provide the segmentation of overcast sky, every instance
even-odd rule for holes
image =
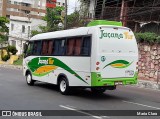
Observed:
[[[79,7],[79,3],[78,0],[68,0],[68,14],[70,14],[74,12],[75,8]]]

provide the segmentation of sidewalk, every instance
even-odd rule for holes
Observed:
[[[156,90],[160,90],[160,82],[156,82],[144,80],[140,80],[139,78],[137,85],[136,84],[137,87],[151,89]]]
[[[3,67],[13,69],[17,69],[22,70],[22,66],[20,65],[15,65],[3,64],[5,63],[2,64],[1,60],[0,63],[0,67]]]

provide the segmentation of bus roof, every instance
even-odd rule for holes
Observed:
[[[122,22],[113,21],[101,20],[94,20],[90,22],[87,26],[87,27],[101,25],[109,25],[118,26],[122,26]]]
[[[81,27],[79,28],[71,29],[59,31],[44,33],[33,36],[30,40],[39,40],[43,39],[58,38],[62,38],[67,36],[68,37],[76,36],[87,35],[89,28],[90,27]]]
[[[128,29],[129,28],[119,26],[109,25],[96,25],[98,26],[84,27],[80,27],[78,28],[65,30],[52,32],[44,33],[33,36],[30,40],[40,40],[44,39],[45,41],[45,39],[58,38],[68,37],[77,36],[89,35],[88,33],[89,29],[93,28],[97,29],[96,28],[104,27],[108,27],[112,28],[117,27]]]

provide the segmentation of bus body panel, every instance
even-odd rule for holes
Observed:
[[[32,41],[49,39],[66,38],[74,36],[80,36],[91,35],[91,55],[86,57],[78,56],[29,56],[24,59],[23,66],[24,67],[23,72],[25,76],[27,69],[31,71],[34,80],[55,84],[57,84],[57,79],[60,74],[64,74],[67,78],[69,82],[69,86],[80,86],[84,87],[101,86],[113,86],[119,84],[127,85],[128,84],[133,84],[137,83],[137,76],[138,72],[136,68],[138,60],[138,51],[136,41],[133,33],[130,29],[122,27],[110,26],[96,26],[92,27],[83,27],[81,28],[55,32],[51,33],[47,33],[34,36],[31,40]],[[47,66],[46,68],[38,66],[40,60],[52,60],[53,64],[46,64],[42,66]],[[39,68],[47,70],[46,73],[42,72],[38,74],[36,70]],[[55,69],[49,72],[48,65]],[[28,65],[32,60],[38,61],[32,64]],[[56,62],[56,61],[61,62],[58,64]],[[46,61],[42,61],[40,62],[42,63]],[[60,64],[63,64],[63,66],[59,65]],[[30,69],[33,68],[33,71]]]
[[[28,56],[24,61],[24,65],[28,66],[24,69],[30,69],[31,74],[32,72],[32,77],[35,81],[36,80],[49,83],[56,84],[57,84],[57,79],[59,75],[64,75],[68,78],[70,87],[71,86],[91,86],[91,80],[90,65],[90,57],[73,57],[71,61],[69,57],[58,57],[48,56],[44,57],[40,56],[34,57],[36,56]],[[47,64],[43,66],[39,66],[39,60],[43,60],[44,58],[49,59],[47,60],[53,59],[53,62],[55,58],[59,60],[61,62],[65,64],[67,64],[63,67],[53,63],[53,65],[51,65]],[[24,70],[24,74],[26,71],[27,70]],[[55,66],[55,69],[52,69],[52,67],[54,68]],[[33,67],[33,71],[31,70]],[[35,60],[37,61],[34,61]],[[40,73],[37,73],[38,72]]]
[[[90,60],[91,60],[90,56],[29,56],[24,59],[23,66],[25,67],[23,71],[24,74],[24,76],[28,68],[32,74],[32,78],[35,80],[49,83],[56,84],[57,84],[57,79],[59,75],[65,75],[69,82],[69,85],[72,86],[91,86],[91,79],[90,66],[91,68]],[[32,37],[30,41],[42,40],[51,39],[67,38],[81,36],[87,36],[91,34],[88,34],[88,29],[90,28],[85,27],[83,28],[74,29],[68,30],[60,31],[48,33],[36,35],[37,36]],[[53,60],[53,64],[45,64],[45,60],[47,60],[47,63],[50,59]],[[54,60],[59,60],[57,61],[64,65],[66,66],[63,66],[59,64],[55,64],[55,62]],[[39,66],[39,62],[43,63],[43,61],[45,65],[41,66],[40,64]],[[52,66],[56,66],[54,70],[49,70],[55,67]],[[39,73],[40,74],[36,73],[41,70]],[[30,67],[29,65],[30,63]]]
[[[107,26],[109,27],[103,26],[101,26],[97,28],[97,35],[96,39],[98,40],[94,41],[97,43],[96,53],[96,57],[94,61],[92,61],[92,75],[92,86],[108,86],[106,85],[112,86],[118,84],[125,84],[123,85],[129,84],[133,84],[137,83],[137,75],[138,69],[137,71],[138,54],[138,50],[136,40],[133,33],[130,29],[123,27],[119,27]],[[92,48],[92,53],[94,49],[95,48]]]

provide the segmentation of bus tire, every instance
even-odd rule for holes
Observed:
[[[116,86],[109,86],[108,85],[107,90],[115,90],[116,88]]]
[[[92,93],[97,94],[101,94],[105,92],[106,90],[106,88],[100,87],[94,87],[92,88],[91,89]]]
[[[60,81],[59,82],[59,89],[61,94],[65,95],[69,94],[69,85],[68,81],[65,77],[61,77]]]
[[[26,81],[29,86],[33,86],[35,81],[32,79],[32,76],[30,72],[26,74]]]

